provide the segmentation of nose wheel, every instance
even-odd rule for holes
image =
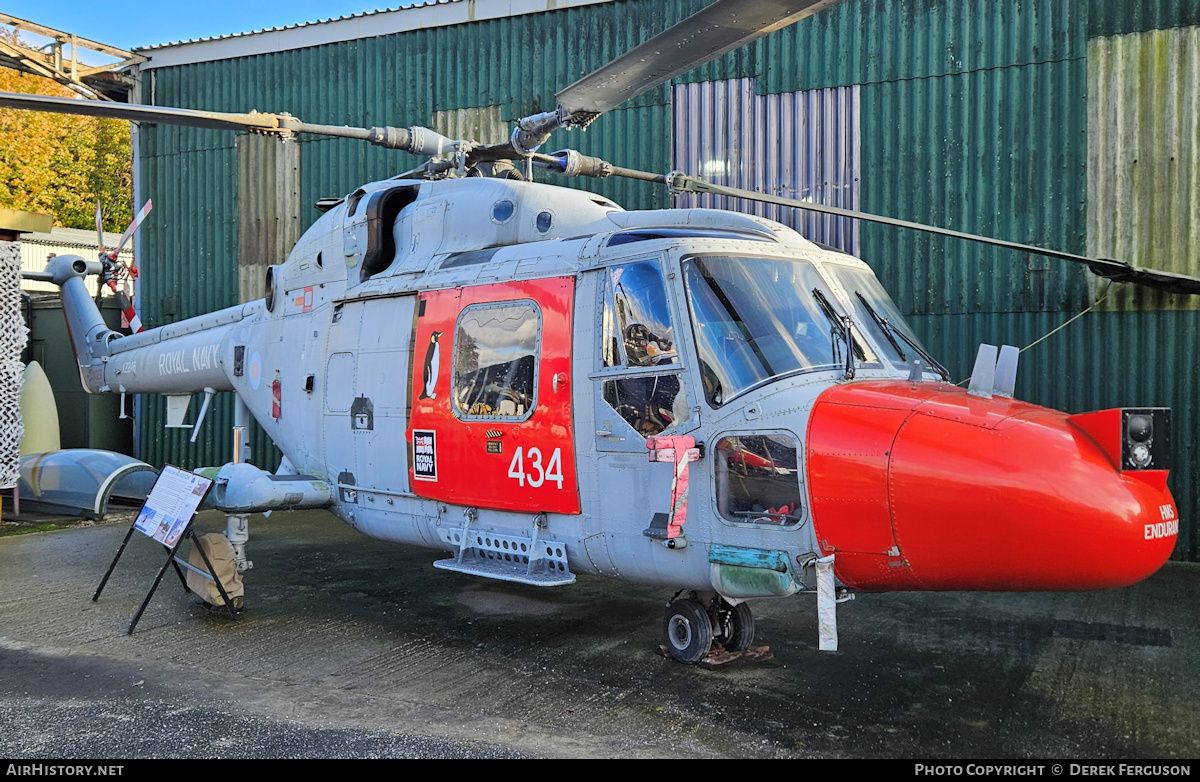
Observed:
[[[700,662],[711,650],[714,635],[712,621],[706,609],[696,600],[690,597],[675,600],[668,605],[664,616],[663,641],[668,651],[675,660],[686,664],[694,664]]]
[[[707,607],[692,593],[668,603],[663,624],[663,642],[667,651],[675,660],[687,664],[698,664],[717,646],[728,652],[742,652],[750,649],[754,640],[755,628],[754,619],[748,604],[731,605],[719,595],[715,595]]]

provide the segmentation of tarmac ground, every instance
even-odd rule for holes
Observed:
[[[158,545],[136,534],[98,603],[90,599],[126,532],[128,521],[0,538],[0,758],[303,757],[1009,758],[1182,759],[1200,757],[1200,565],[1173,563],[1135,587],[1099,593],[904,593],[864,595],[839,607],[839,652],[818,652],[814,599],[809,595],[754,603],[758,643],[770,646],[774,660],[711,671],[679,664],[658,655],[663,608],[673,591],[584,576],[570,587],[547,589],[477,579],[430,566],[445,554],[369,540],[321,510],[252,517],[245,615],[238,621],[204,610],[169,571],[132,637],[125,632],[165,555]],[[198,520],[198,532],[223,530],[223,516],[208,512]]]

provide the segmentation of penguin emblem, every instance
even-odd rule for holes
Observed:
[[[434,331],[431,336],[430,343],[425,359],[423,374],[424,386],[418,399],[436,399],[435,389],[440,367],[440,349],[439,338],[445,332],[439,331]]]

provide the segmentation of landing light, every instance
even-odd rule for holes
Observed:
[[[1170,408],[1118,408],[1069,416],[1070,423],[1092,436],[1122,471],[1147,470],[1169,470],[1171,465]]]
[[[1125,409],[1123,413],[1123,468],[1128,469],[1169,469],[1170,446],[1169,437],[1170,432],[1169,409]]]

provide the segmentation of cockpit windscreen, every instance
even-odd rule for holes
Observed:
[[[715,407],[752,387],[779,376],[804,371],[837,368],[846,364],[845,328],[831,308],[823,308],[821,303],[835,300],[814,266],[799,259],[772,259],[713,255],[684,258],[682,266],[707,401]],[[875,361],[868,348],[854,338],[855,362]]]

